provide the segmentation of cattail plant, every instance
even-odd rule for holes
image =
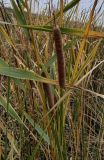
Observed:
[[[60,29],[58,25],[55,25],[53,29],[54,39],[55,43],[55,47],[57,56],[58,72],[58,75],[60,88],[64,88],[65,86],[65,67],[64,56],[63,51],[62,38]]]

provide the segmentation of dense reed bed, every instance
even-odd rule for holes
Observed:
[[[45,9],[39,10],[41,11],[33,14],[33,3],[38,7],[39,1],[15,0],[11,0],[12,9],[5,7],[3,1],[0,2],[0,159],[3,160],[103,160],[104,156],[104,26],[103,22],[104,14],[104,5],[103,1],[93,0],[93,4],[88,11],[84,10],[80,11],[81,0],[71,0],[68,2],[64,0],[60,0],[57,4],[57,7],[53,9],[53,0],[48,1]]]

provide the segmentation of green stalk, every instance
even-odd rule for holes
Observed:
[[[10,90],[10,77],[8,77],[8,83],[7,96],[7,106],[6,119],[6,125],[7,123],[6,128],[6,132],[5,145],[5,160],[7,159],[8,153],[8,149],[7,151],[8,147],[8,140],[7,136],[8,132],[8,126],[7,128],[8,124],[8,120],[9,112],[8,114],[9,108],[9,104]]]

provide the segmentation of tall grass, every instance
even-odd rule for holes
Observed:
[[[1,1],[0,6],[0,84],[0,109],[1,113],[0,124],[0,158],[3,160],[37,160],[41,159],[52,160],[66,160],[70,159],[77,160],[102,160],[104,156],[104,29],[101,24],[102,20],[101,7],[98,0],[93,0],[93,5],[87,14],[83,10],[81,15],[78,13],[81,1],[79,0],[73,0],[66,4],[65,0],[60,0],[59,3],[58,8],[53,10],[52,1],[49,1],[47,9],[38,14],[34,14],[31,10],[31,1],[30,3],[25,0],[18,1],[16,0],[11,0],[12,8],[14,9],[7,9]],[[99,6],[99,11],[95,10]],[[100,24],[98,20],[100,17]]]

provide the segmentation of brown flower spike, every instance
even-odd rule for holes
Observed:
[[[55,46],[57,57],[58,71],[58,75],[60,88],[65,88],[65,65],[63,51],[62,38],[60,28],[56,25],[53,30],[55,45]]]

